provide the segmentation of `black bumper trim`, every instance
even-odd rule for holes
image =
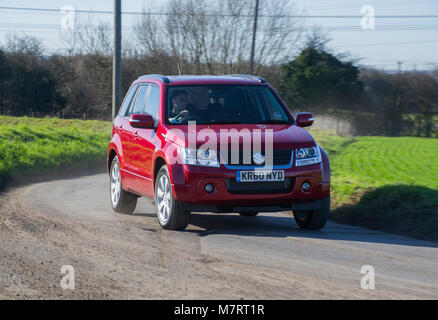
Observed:
[[[248,212],[258,211],[256,212],[269,212],[290,211],[288,210],[297,211],[306,211],[315,210],[321,208],[323,200],[319,200],[312,202],[304,202],[294,203],[290,206],[286,205],[270,206],[225,206],[203,205],[195,205],[188,203],[183,203],[183,209],[193,212],[202,212],[225,213]]]

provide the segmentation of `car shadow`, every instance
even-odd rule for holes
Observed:
[[[124,215],[133,216],[145,217],[152,218],[156,218],[157,216],[155,212],[151,213],[139,212],[135,212],[131,214],[126,214]]]
[[[369,229],[358,227],[345,225],[329,221],[323,229],[314,231],[300,229],[293,219],[292,215],[288,216],[284,214],[264,214],[254,217],[243,217],[236,214],[209,214],[211,213],[200,214],[196,213],[191,215],[190,224],[204,230],[195,230],[188,228],[187,232],[195,233],[202,237],[215,234],[220,235],[226,234],[247,237],[278,237],[283,238],[290,237],[331,240],[338,240],[358,242],[376,243],[413,246],[438,248],[438,243],[430,241],[416,239],[404,236],[386,233]]]
[[[418,186],[396,185],[391,185],[375,189],[363,195],[360,201],[354,205],[343,206],[332,211],[330,215],[330,220],[323,229],[314,231],[300,229],[295,222],[291,213],[262,213],[254,217],[246,217],[235,214],[192,213],[186,232],[197,234],[201,237],[215,234],[220,235],[226,234],[247,237],[277,237],[282,238],[291,237],[349,241],[437,248],[438,242],[433,239],[424,239],[401,232],[397,232],[400,226],[417,230],[428,228],[429,235],[434,229],[433,222],[438,213],[436,206],[436,199],[438,199],[438,190]],[[152,200],[146,199],[133,215],[153,218],[157,218]]]

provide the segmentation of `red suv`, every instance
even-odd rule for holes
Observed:
[[[138,197],[143,196],[154,199],[159,223],[165,229],[183,230],[188,224],[191,212],[211,212],[238,213],[244,216],[254,216],[261,212],[268,212],[292,210],[295,219],[300,228],[319,229],[326,224],[330,207],[330,168],[327,155],[304,128],[313,124],[313,116],[309,113],[298,113],[295,119],[284,102],[273,88],[262,78],[250,75],[202,76],[175,76],[147,75],[139,78],[132,84],[114,121],[107,159],[110,182],[110,197],[113,210],[122,213],[131,213],[135,210]]]

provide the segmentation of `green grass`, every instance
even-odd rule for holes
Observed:
[[[94,165],[104,160],[111,132],[111,123],[99,121],[63,120],[55,118],[33,118],[0,116],[0,184],[4,184],[6,180],[18,178],[23,176],[40,174],[58,168],[71,168]]]
[[[438,139],[430,138],[402,137],[398,138],[380,137],[360,137],[350,138],[340,137],[331,132],[325,131],[311,131],[317,141],[328,153],[330,160],[332,172],[332,219],[346,223],[403,234],[419,237],[438,240]]]

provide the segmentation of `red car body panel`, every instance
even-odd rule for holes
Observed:
[[[235,177],[237,170],[228,168],[221,163],[219,167],[207,167],[188,165],[177,163],[170,163],[168,155],[178,153],[181,146],[187,147],[187,125],[169,125],[165,123],[166,88],[175,85],[231,84],[248,85],[265,85],[273,92],[291,118],[294,119],[284,102],[270,85],[250,79],[208,76],[183,76],[179,77],[168,77],[171,81],[167,83],[158,78],[141,78],[132,84],[152,83],[160,87],[160,94],[158,120],[158,125],[155,129],[133,128],[126,117],[117,116],[113,123],[112,138],[108,150],[108,170],[114,156],[118,156],[121,172],[122,185],[125,190],[150,198],[154,197],[155,174],[164,162],[168,166],[173,193],[176,200],[195,205],[232,206],[278,205],[288,205],[315,201],[328,197],[330,190],[330,165],[327,155],[321,147],[321,163],[299,167],[295,166],[295,152],[293,152],[293,159],[291,167],[284,169],[285,178],[294,178],[294,184],[289,193],[269,193],[269,189],[265,194],[233,194],[227,191],[225,184],[225,179]],[[221,129],[272,129],[274,149],[293,149],[316,146],[316,142],[306,130],[294,124],[290,125],[278,124],[224,124],[218,125],[197,125],[197,131],[208,127],[218,134]],[[311,182],[312,188],[307,192],[302,191],[301,186],[304,181]],[[205,192],[204,187],[207,183],[213,184],[216,189],[211,193]],[[265,141],[262,133],[262,147]],[[197,147],[202,143],[198,142]]]

